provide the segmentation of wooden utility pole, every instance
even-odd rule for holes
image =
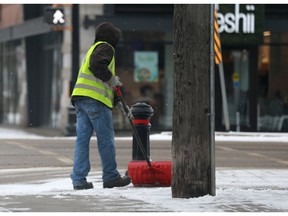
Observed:
[[[172,161],[173,165],[172,176],[172,197],[177,198],[187,198],[203,196],[208,194],[215,195],[215,191],[214,126],[214,62],[213,39],[213,19],[214,7],[208,4],[204,4],[198,5],[194,4],[188,5],[177,5],[174,6],[174,18],[173,22],[174,34],[174,90],[173,127],[172,150]]]

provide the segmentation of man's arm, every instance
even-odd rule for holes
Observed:
[[[110,80],[112,76],[112,74],[110,70],[109,72],[108,66],[112,59],[114,52],[113,54],[113,49],[107,44],[99,44],[94,50],[90,58],[90,66],[89,68],[96,78],[98,78],[104,82],[106,82]]]

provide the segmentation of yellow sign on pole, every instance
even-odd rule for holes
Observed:
[[[214,16],[214,44],[215,58],[215,62],[217,65],[222,62],[222,58],[221,45],[219,31],[219,27],[217,21],[218,14],[217,16],[217,12],[215,9]]]

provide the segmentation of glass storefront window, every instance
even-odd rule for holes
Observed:
[[[17,125],[20,123],[21,113],[20,101],[23,83],[25,80],[24,75],[22,69],[23,69],[22,65],[23,61],[21,53],[21,41],[12,41],[2,45],[1,48],[1,56],[0,54],[1,62],[0,68],[1,76],[0,82],[1,86],[1,96],[0,100],[1,112],[1,122],[6,124],[10,124]]]
[[[265,32],[264,36],[264,45],[259,47],[258,68],[258,131],[288,131],[288,84],[287,86],[288,75],[287,71],[288,65],[288,33],[281,33]]]
[[[165,33],[161,32],[135,32],[123,32],[122,39],[117,46],[116,53],[116,72],[123,82],[124,86],[123,93],[126,103],[130,106],[138,102],[144,102],[152,106],[154,113],[150,121],[153,129],[161,128],[162,129],[166,127],[162,125],[165,112],[165,97],[164,93],[165,85]],[[117,109],[113,109],[114,115],[114,125],[115,129],[129,129],[130,127],[129,123],[125,117]]]
[[[63,82],[61,75],[62,61],[62,57],[61,48],[60,44],[62,43],[62,37],[61,33],[53,32],[42,36],[43,65],[47,65],[43,68],[42,73],[42,81],[43,91],[42,95],[43,99],[41,112],[43,112],[41,119],[43,125],[55,128],[60,127],[61,120],[60,109],[61,97],[61,93],[63,90],[62,82]],[[50,82],[46,82],[45,80],[50,80]]]
[[[241,50],[235,49],[230,50],[223,51],[225,74],[225,82],[227,94],[227,99],[229,116],[230,124],[237,127],[249,127],[250,123],[249,114],[249,53],[246,49]],[[224,124],[224,118],[221,123]]]

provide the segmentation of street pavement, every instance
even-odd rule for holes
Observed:
[[[0,212],[175,212],[179,211],[190,212],[212,212],[216,211],[225,212],[288,212],[288,208],[281,202],[288,199],[288,185],[287,181],[288,175],[288,161],[287,157],[288,147],[288,142],[250,142],[245,141],[229,142],[216,141],[216,197],[206,196],[201,198],[185,199],[171,199],[171,188],[136,188],[131,184],[125,188],[103,189],[101,178],[101,165],[98,155],[95,138],[91,142],[91,163],[92,169],[88,178],[94,185],[94,189],[82,191],[74,191],[69,176],[72,168],[73,148],[75,137],[56,137],[50,136],[30,138],[28,134],[27,138],[0,138]],[[131,160],[132,150],[131,137],[126,138],[116,137],[117,160],[119,169],[123,175],[127,169],[127,164]],[[171,140],[151,139],[151,157],[154,161],[171,160]],[[266,197],[261,201],[261,196]],[[279,199],[277,203],[272,201]]]

